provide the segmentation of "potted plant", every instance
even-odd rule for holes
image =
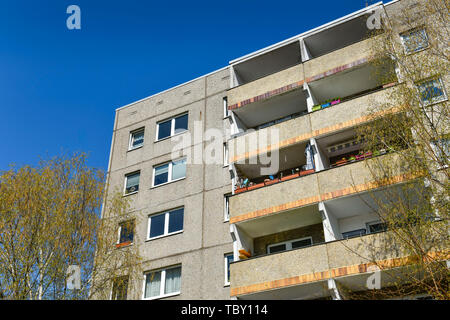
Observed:
[[[337,98],[335,98],[331,101],[331,105],[333,105],[337,104],[341,102],[341,100],[338,96]]]
[[[352,157],[351,155],[348,159],[348,162],[352,162],[356,161],[356,157],[352,155]]]
[[[347,159],[345,157],[340,160],[336,161],[334,165],[337,166],[343,165],[343,164],[347,163]]]

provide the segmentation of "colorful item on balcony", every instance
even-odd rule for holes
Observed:
[[[313,106],[312,110],[313,112],[316,111],[321,110],[322,106],[320,105],[317,105]]]
[[[337,98],[333,99],[333,101],[331,101],[331,105],[335,105],[341,102],[340,98]]]
[[[330,102],[326,103],[321,105],[322,109],[329,107],[331,104]]]

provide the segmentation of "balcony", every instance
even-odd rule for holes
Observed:
[[[346,164],[312,174],[302,176],[300,175],[296,176],[291,179],[286,179],[277,183],[262,186],[249,191],[236,194],[230,198],[230,223],[235,223],[240,224],[246,221],[262,217],[319,203],[321,201],[325,201],[370,190],[376,187],[372,182],[372,175],[363,161],[346,162]],[[395,183],[399,183],[407,179],[402,175],[406,173],[406,169],[399,166],[392,181],[388,180],[386,184]],[[393,163],[399,161],[398,155],[394,154],[386,154],[366,161],[389,161]]]
[[[374,42],[379,41],[379,37],[373,37],[352,44],[335,51],[325,54],[313,59],[309,60],[304,63],[304,68],[305,78],[307,82],[315,81],[323,78],[355,67],[367,63],[370,59],[373,51]]]
[[[388,232],[382,232],[361,237],[319,244],[309,247],[247,259],[232,263],[230,268],[231,276],[231,295],[243,299],[309,299],[330,296],[327,287],[327,279],[335,279],[338,283],[342,280],[347,284],[351,282],[354,287],[364,287],[367,279],[372,273],[368,267],[368,263],[372,261],[382,261],[391,262],[398,258],[406,255],[397,245],[393,244]],[[394,279],[382,275],[382,287],[387,286]],[[348,280],[353,277],[353,281]]]

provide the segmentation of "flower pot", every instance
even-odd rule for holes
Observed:
[[[247,187],[243,187],[245,188],[238,188],[235,190],[235,194],[241,193],[247,191]]]
[[[347,160],[345,159],[340,160],[336,161],[334,165],[337,166],[339,166],[347,163]]]
[[[300,176],[303,176],[311,174],[315,172],[315,170],[313,169],[309,169],[311,170],[305,170],[300,172]]]
[[[278,183],[279,181],[279,179],[272,179],[274,180],[269,180],[264,182],[264,183],[266,186]]]
[[[316,111],[320,110],[322,108],[321,105],[315,105],[317,106],[313,106],[312,110],[313,112]]]
[[[293,179],[299,176],[299,173],[294,173],[296,174],[290,174],[292,175],[285,176],[281,178],[281,181],[285,181],[288,180]]]
[[[342,101],[339,99],[337,100],[335,100],[331,102],[331,105],[334,105],[339,103]]]
[[[252,190],[263,187],[265,185],[263,181],[262,183],[255,184],[251,186],[248,187],[249,192],[251,190]]]
[[[127,242],[125,242],[116,244],[116,248],[119,248],[127,246],[131,244],[131,242],[129,241]]]
[[[332,104],[328,103],[325,103],[327,104],[323,104],[321,105],[322,109],[330,106]]]

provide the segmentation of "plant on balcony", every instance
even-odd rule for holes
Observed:
[[[348,158],[348,162],[352,162],[356,161],[356,157],[355,156],[351,156]]]
[[[321,110],[322,106],[320,105],[315,105],[314,107],[313,105],[312,112],[316,111]]]
[[[332,104],[330,105],[335,105],[341,102],[341,99],[339,98],[334,98],[330,103]]]
[[[343,158],[342,159],[335,162],[334,164],[335,166],[339,166],[347,163],[347,159],[345,157]]]

